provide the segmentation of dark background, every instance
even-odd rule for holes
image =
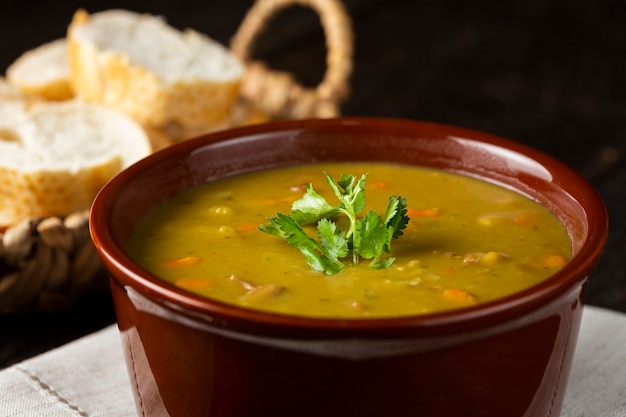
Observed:
[[[622,160],[626,147],[626,1],[592,1],[522,0],[503,1],[345,0],[353,21],[355,48],[352,94],[341,110],[345,115],[400,117],[458,125],[489,132],[528,144],[560,159],[582,173],[597,187],[608,207],[611,229],[604,257],[591,279],[587,303],[626,313],[626,255],[624,241],[626,166]],[[159,0],[126,2],[80,1],[49,2],[5,0],[0,11],[0,66],[3,70],[24,51],[63,36],[74,11],[81,6],[91,12],[118,7],[165,16],[174,27],[192,27],[227,45],[253,1],[236,0],[218,1]],[[87,295],[72,310],[56,314],[32,314],[24,316],[0,316],[0,369],[115,322],[110,298],[107,293]],[[259,38],[253,54],[278,69],[290,71],[305,85],[315,85],[323,77],[325,54],[324,38],[315,12],[297,6],[278,15]]]

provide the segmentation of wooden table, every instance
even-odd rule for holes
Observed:
[[[587,303],[626,313],[626,256],[625,235],[626,165],[623,158],[626,151],[626,31],[623,27],[626,7],[625,1],[563,1],[549,0],[475,1],[345,0],[354,22],[355,52],[351,99],[343,106],[344,115],[397,117],[426,120],[483,130],[531,145],[564,161],[587,177],[598,189],[607,204],[612,226],[604,257],[591,279]],[[108,293],[88,295],[71,310],[57,314],[0,317],[0,369],[104,327],[115,320]],[[275,67],[292,72],[306,85],[316,85],[324,69],[325,50],[323,35],[315,14],[306,9],[295,8],[278,16],[260,39],[254,53]],[[45,3],[32,0],[6,0],[0,14],[0,68],[6,68],[22,51],[63,36],[74,11],[81,6],[92,12],[110,7],[103,1],[88,0]],[[194,28],[227,45],[252,2],[248,0],[214,2],[141,0],[128,3],[127,8],[166,16],[173,26]]]

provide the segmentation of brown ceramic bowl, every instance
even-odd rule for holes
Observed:
[[[463,128],[403,120],[348,118],[328,120],[281,122],[253,126],[210,134],[158,152],[125,170],[104,187],[93,205],[90,227],[97,250],[110,273],[117,318],[139,415],[156,416],[292,417],[515,416],[559,416],[576,344],[588,276],[600,257],[607,233],[607,215],[600,197],[583,178],[553,158],[515,142]],[[146,212],[182,190],[204,182],[245,172],[307,162],[356,160],[396,162],[454,171],[504,184],[538,200],[556,214],[566,226],[573,241],[574,259],[555,275],[526,291],[475,307],[437,314],[387,319],[329,319],[286,316],[244,309],[195,296],[164,282],[135,264],[124,252],[131,231]]]

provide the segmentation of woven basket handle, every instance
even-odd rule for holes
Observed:
[[[241,95],[271,117],[293,119],[317,117],[322,118],[339,116],[341,102],[346,99],[349,93],[348,81],[352,71],[353,37],[350,18],[339,0],[257,0],[245,17],[232,40],[231,47],[232,52],[241,59],[248,69],[242,84]],[[250,51],[257,36],[265,27],[273,15],[286,8],[295,4],[311,8],[319,14],[321,23],[325,33],[327,50],[326,71],[320,84],[314,89],[306,88],[297,83],[289,73],[270,70],[263,62],[250,60]]]
[[[106,275],[100,274],[102,267],[90,238],[88,226],[89,209],[71,214],[64,219],[55,217],[39,218],[27,218],[0,233],[0,315],[37,311],[44,312],[53,312],[67,309],[80,297],[88,292],[108,290],[108,281]]]

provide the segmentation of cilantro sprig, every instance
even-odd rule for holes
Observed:
[[[342,259],[352,254],[352,262],[357,265],[361,259],[370,260],[369,267],[377,269],[388,268],[396,258],[384,256],[391,252],[391,241],[401,236],[408,222],[406,199],[398,196],[390,196],[384,218],[371,209],[359,218],[360,213],[365,209],[365,190],[368,174],[363,174],[359,180],[353,175],[341,175],[337,182],[329,174],[324,173],[328,184],[339,201],[338,205],[332,205],[310,185],[305,186],[306,193],[292,204],[292,212],[288,215],[279,212],[275,217],[268,219],[268,223],[260,226],[261,231],[283,238],[290,245],[298,249],[304,255],[307,262],[313,269],[331,275],[337,273],[346,267]],[[349,220],[348,230],[341,229],[333,219],[343,215]],[[317,240],[308,235],[302,227],[315,224],[317,228]]]

